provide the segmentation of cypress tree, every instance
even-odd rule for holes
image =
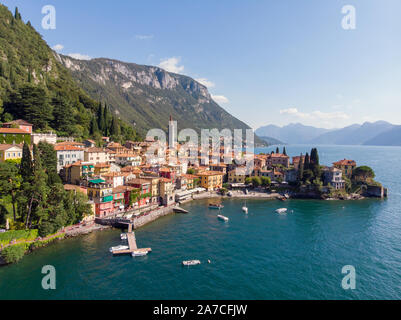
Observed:
[[[304,164],[302,152],[301,154],[299,163],[298,172],[298,180],[300,183],[303,179],[304,169]]]
[[[310,169],[310,157],[308,153],[306,153],[305,157],[304,166],[304,170]]]
[[[95,117],[92,117],[90,125],[90,135],[92,135],[92,136],[98,132],[99,130],[98,125],[96,121]]]
[[[110,129],[110,132],[111,136],[115,136],[121,134],[119,133],[120,129],[119,131],[119,126],[117,118],[114,116],[113,115]]]
[[[283,154],[286,155],[287,155],[285,145],[283,148]]]
[[[104,122],[103,118],[104,114],[103,111],[103,107],[100,102],[99,105],[97,113],[98,126],[99,130],[103,133],[104,127],[103,128]]]
[[[279,148],[277,146],[276,151],[277,155],[279,152]]]
[[[20,169],[20,173],[22,178],[24,182],[30,182],[32,181],[33,173],[33,166],[31,154],[30,150],[27,144],[25,143],[24,142],[23,149],[21,162]]]
[[[21,20],[21,16],[19,12],[18,7],[16,7],[15,10],[14,18],[17,20]]]

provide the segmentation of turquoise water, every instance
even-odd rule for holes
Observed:
[[[135,258],[128,256],[112,257],[108,251],[109,247],[119,243],[119,230],[109,230],[59,242],[30,254],[17,264],[0,268],[0,299],[244,299],[401,299],[401,221],[400,217],[401,199],[401,171],[398,167],[401,161],[401,148],[390,147],[320,146],[320,162],[327,164],[345,157],[370,166],[376,171],[377,179],[389,188],[389,200],[336,201],[294,200],[286,202],[258,200],[248,201],[249,215],[241,212],[242,200],[226,200],[222,213],[231,219],[226,224],[215,218],[219,211],[207,209],[207,201],[192,202],[183,206],[191,212],[187,215],[178,214],[165,217],[136,231],[137,240],[140,247],[152,247],[153,251],[148,256]],[[43,265],[54,265],[57,272],[57,290],[46,291],[41,288],[41,269]],[[353,265],[356,270],[356,290],[344,290],[341,286],[342,275],[341,270],[344,265]],[[292,156],[309,150],[310,146],[287,146],[287,152]],[[189,268],[180,266],[181,260],[200,259],[203,264]],[[273,210],[284,206],[294,212],[279,216]]]

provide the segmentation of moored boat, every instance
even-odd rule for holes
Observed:
[[[118,245],[120,246],[115,246],[110,248],[109,250],[112,254],[113,253],[116,251],[124,250],[128,250],[129,248],[129,246],[123,245]]]
[[[212,209],[220,209],[224,208],[224,206],[220,204],[209,204],[209,208]]]
[[[221,215],[216,216],[218,217],[218,219],[225,221],[229,221],[229,218],[225,216]]]
[[[143,250],[135,250],[131,253],[132,257],[144,256],[148,254],[148,252]]]
[[[275,211],[280,214],[286,213],[287,212],[287,208],[278,208],[280,209],[276,209]]]
[[[185,266],[191,266],[200,264],[202,263],[198,260],[188,260],[186,261],[182,261],[182,264]]]
[[[121,233],[120,236],[121,240],[127,240],[127,234],[125,233]]]

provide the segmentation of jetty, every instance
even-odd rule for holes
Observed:
[[[113,255],[130,254],[131,254],[135,251],[136,252],[140,252],[147,253],[152,251],[152,249],[150,248],[138,248],[137,246],[135,234],[133,231],[133,224],[131,223],[127,223],[128,227],[127,238],[129,249],[121,250],[117,250],[113,251]]]
[[[188,211],[178,206],[177,206],[173,208],[173,211],[176,213],[182,213],[187,214],[188,212]]]

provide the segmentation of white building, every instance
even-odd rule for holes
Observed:
[[[34,144],[38,144],[40,142],[44,142],[55,145],[57,142],[57,135],[53,133],[34,133],[30,136],[32,137],[32,141]]]
[[[56,150],[57,154],[57,172],[61,172],[59,171],[65,166],[73,163],[77,161],[84,161],[84,150],[81,148],[75,146],[67,145],[57,145],[53,148]]]

